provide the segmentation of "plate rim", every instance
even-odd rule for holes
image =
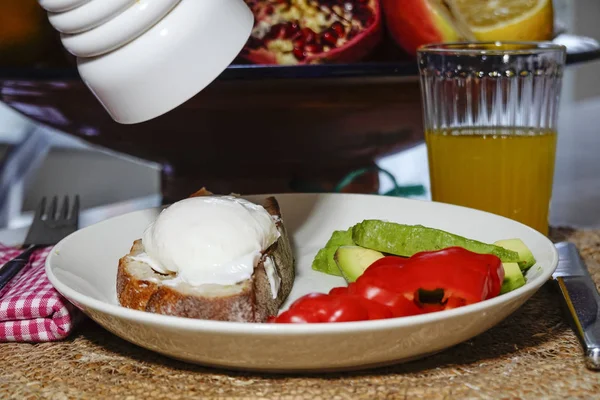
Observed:
[[[45,262],[44,268],[49,281],[58,292],[69,300],[103,313],[143,324],[166,325],[179,329],[196,332],[256,335],[308,335],[341,334],[350,330],[354,332],[367,332],[385,329],[396,329],[440,321],[483,311],[535,292],[547,281],[551,278],[558,264],[558,252],[552,241],[539,232],[517,221],[491,213],[467,207],[427,200],[404,198],[395,198],[396,200],[411,203],[418,202],[431,203],[454,209],[458,208],[491,215],[496,218],[500,218],[522,226],[546,241],[552,250],[551,266],[529,283],[513,291],[491,299],[449,310],[419,315],[368,321],[339,322],[330,324],[324,323],[290,324],[273,324],[254,322],[240,322],[205,320],[158,314],[128,308],[96,299],[77,291],[62,283],[52,271],[52,262],[68,239],[98,225],[112,222],[117,219],[126,218],[133,214],[141,214],[158,211],[165,206],[152,207],[134,211],[112,217],[80,229],[62,240],[53,248]],[[273,193],[271,194],[254,194],[242,195],[243,198],[276,196],[277,197],[313,196],[334,197],[384,197],[380,195],[344,193]]]

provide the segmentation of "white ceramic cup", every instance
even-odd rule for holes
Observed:
[[[121,123],[136,123],[151,119],[171,110],[192,97],[215,79],[233,60],[247,41],[253,25],[253,14],[242,0],[183,0],[161,20],[135,40],[111,52],[98,57],[78,59],[78,66],[81,77],[114,119]]]
[[[131,20],[124,16],[131,8],[146,4],[156,6],[157,0],[138,0],[135,4],[99,26],[76,35],[63,35],[63,42],[68,50],[77,54],[78,69],[82,79],[115,121],[125,124],[140,123],[157,117],[175,108],[195,95],[213,81],[235,58],[250,36],[254,21],[253,14],[243,0],[159,0],[163,4],[177,2],[163,17],[149,24],[152,19],[143,19],[128,27],[126,22]],[[106,37],[96,32],[108,32]],[[69,41],[79,36],[78,41]]]
[[[71,10],[82,5],[86,3],[91,0],[38,0],[38,1],[42,8],[49,12],[62,12]]]
[[[91,0],[86,3],[74,9],[65,12],[57,13],[49,13],[48,18],[52,26],[58,31],[65,34],[74,34],[86,31],[95,28],[114,17],[137,2],[137,0]]]
[[[102,24],[92,29],[73,35],[65,34],[61,35],[62,44],[69,52],[78,57],[92,57],[104,54],[120,47],[130,42],[140,36],[166,15],[178,4],[181,0],[138,0],[119,14]],[[107,0],[94,0],[98,2]]]

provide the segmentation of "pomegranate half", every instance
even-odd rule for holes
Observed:
[[[245,0],[255,14],[255,24],[251,37],[241,53],[242,57],[255,64],[271,64],[286,65],[353,62],[359,61],[369,54],[381,40],[383,35],[381,11],[379,0]]]

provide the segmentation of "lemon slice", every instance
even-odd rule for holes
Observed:
[[[522,41],[538,41],[549,40],[553,37],[554,20],[552,0],[447,0],[446,3],[460,23],[467,25],[477,40],[482,41],[507,41],[511,40]]]

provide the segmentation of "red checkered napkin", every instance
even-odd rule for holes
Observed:
[[[82,314],[56,291],[48,280],[44,268],[45,261],[51,248],[45,248],[37,251],[33,254],[28,265],[21,270],[0,292],[0,342],[43,342],[60,340],[68,336],[77,322],[81,319]],[[19,254],[21,250],[0,245],[0,267]]]

